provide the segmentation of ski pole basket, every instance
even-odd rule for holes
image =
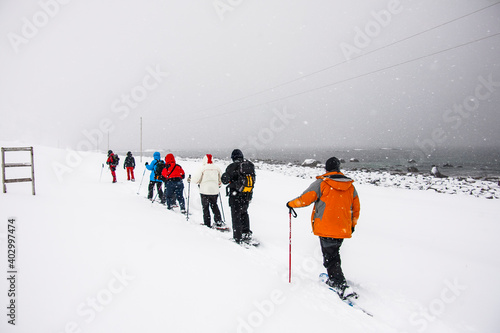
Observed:
[[[34,160],[33,147],[11,147],[7,148],[3,147],[1,148],[2,156],[2,171],[3,189],[3,193],[7,193],[6,183],[32,182],[32,194],[35,195],[35,188],[34,165]],[[6,163],[5,152],[19,152],[21,151],[26,151],[30,152],[31,160],[30,162],[22,163]],[[31,178],[14,178],[6,179],[6,169],[12,167],[31,167]]]

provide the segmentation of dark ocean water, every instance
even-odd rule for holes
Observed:
[[[435,151],[429,157],[418,151],[407,149],[386,149],[365,149],[327,150],[297,150],[292,153],[284,151],[274,152],[269,152],[268,156],[261,154],[260,158],[297,163],[301,163],[306,159],[314,159],[324,164],[331,155],[346,161],[342,165],[343,170],[366,169],[372,171],[378,170],[396,172],[407,172],[409,167],[416,167],[420,173],[429,173],[433,165],[437,165],[442,174],[455,177],[500,178],[500,149],[451,149]],[[360,161],[351,163],[351,158]]]
[[[245,157],[254,160],[263,160],[272,163],[289,163],[300,164],[307,159],[313,159],[323,163],[332,156],[345,160],[341,168],[345,170],[365,169],[372,171],[408,172],[408,167],[416,167],[420,173],[429,174],[432,165],[436,165],[443,175],[458,177],[491,178],[500,178],[500,149],[486,148],[477,149],[461,148],[443,149],[434,151],[430,156],[425,156],[422,152],[409,149],[400,149],[385,148],[381,149],[310,149],[282,150],[277,149],[248,152]],[[200,158],[206,153],[212,153],[216,158],[225,159],[230,159],[231,150],[213,151],[172,151],[176,156]],[[144,153],[145,156],[152,156],[152,153]],[[360,162],[350,162],[351,159],[356,159]],[[161,152],[163,157],[167,152]]]

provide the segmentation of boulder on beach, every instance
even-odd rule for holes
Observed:
[[[448,177],[442,174],[441,173],[436,165],[433,165],[431,170],[431,174],[435,177],[440,178],[446,178]]]
[[[408,172],[419,172],[418,168],[413,166],[409,167],[407,169]]]
[[[312,159],[307,159],[300,165],[307,167],[317,167],[320,163],[319,161]]]
[[[411,164],[416,164],[417,162],[413,159],[409,159],[407,162]]]
[[[355,158],[351,158],[350,161],[351,162],[359,162],[359,160]]]

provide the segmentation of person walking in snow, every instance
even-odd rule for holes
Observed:
[[[250,229],[250,224],[248,211],[249,205],[253,195],[253,188],[255,181],[255,175],[254,166],[252,162],[245,160],[242,151],[238,149],[234,149],[231,155],[232,162],[226,169],[221,178],[222,183],[226,185],[226,195],[229,196],[229,205],[231,209],[231,213],[233,233],[233,238],[236,243],[249,242],[252,240],[252,232]],[[245,171],[242,170],[244,166]]]
[[[152,200],[153,198],[154,187],[156,186],[158,195],[162,203],[164,203],[164,193],[162,189],[163,180],[158,176],[161,175],[161,171],[156,169],[163,165],[163,161],[161,161],[161,157],[159,152],[155,152],[153,155],[154,158],[150,165],[147,161],[145,164],[146,168],[151,171],[150,176],[150,181],[148,189],[148,199]]]
[[[127,152],[127,156],[125,159],[124,165],[124,169],[126,169],[127,173],[127,180],[134,182],[135,180],[134,174],[135,164],[135,158],[133,157],[131,151]]]
[[[203,215],[204,223],[207,227],[211,227],[211,221],[210,208],[214,216],[214,223],[217,228],[223,228],[225,225],[222,220],[220,211],[217,202],[219,195],[219,191],[221,184],[221,177],[222,173],[220,168],[217,165],[213,164],[212,155],[210,154],[206,154],[203,159],[203,164],[197,173],[193,175],[192,181],[199,186],[199,189],[203,211]],[[188,177],[188,182],[190,181]]]
[[[113,176],[113,181],[111,182],[115,183],[117,182],[116,173],[116,167],[117,167],[119,162],[119,158],[118,155],[114,154],[112,150],[108,150],[108,157],[106,163],[108,165],[111,172],[112,178]]]
[[[162,172],[162,176],[165,183],[165,193],[167,206],[168,210],[173,209],[176,199],[179,203],[181,213],[186,214],[185,203],[183,193],[184,187],[183,180],[185,177],[185,173],[182,167],[176,163],[175,158],[173,154],[168,154],[165,158],[165,167]]]
[[[360,203],[357,191],[352,184],[353,180],[340,173],[340,162],[336,157],[332,157],[326,161],[326,174],[316,177],[316,181],[309,186],[302,195],[286,203],[289,209],[308,206],[314,202],[313,214],[311,219],[313,233],[319,237],[323,256],[323,262],[329,277],[326,283],[338,293],[341,298],[356,297],[357,295],[347,283],[341,267],[340,248],[344,239],[352,237],[360,212]]]

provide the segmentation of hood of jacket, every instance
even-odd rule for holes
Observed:
[[[166,155],[165,160],[166,164],[170,164],[172,165],[176,164],[175,158],[173,154],[170,153]]]
[[[161,158],[161,156],[159,152],[155,152],[153,156],[155,160],[160,160]]]
[[[234,161],[238,161],[243,160],[244,156],[241,150],[239,149],[234,149],[231,155],[231,159]]]
[[[212,164],[213,164],[213,162],[212,155],[210,154],[206,154],[203,159],[203,165]]]
[[[349,189],[354,181],[350,178],[344,175],[340,172],[334,172],[336,171],[332,172],[329,172],[323,175],[316,177],[316,179],[320,179],[327,183],[329,186],[337,190],[341,191],[345,191]]]

